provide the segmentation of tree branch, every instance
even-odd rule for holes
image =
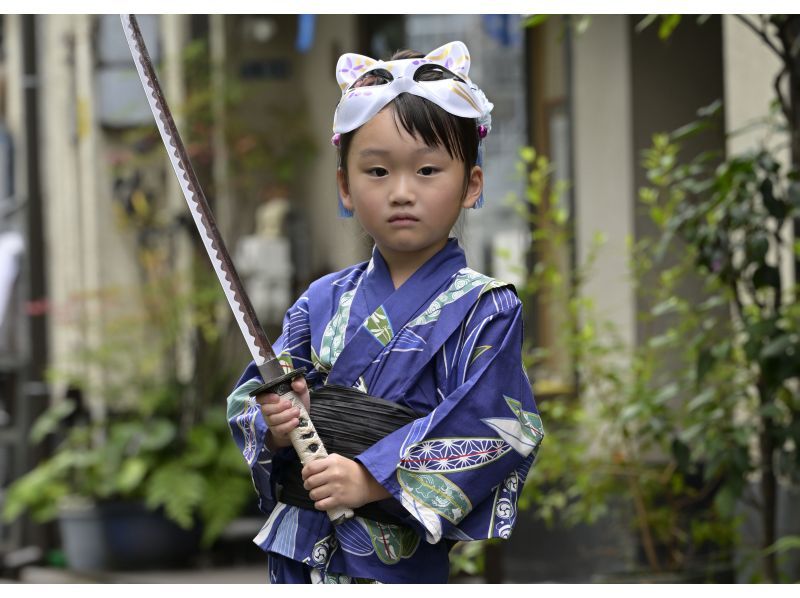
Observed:
[[[782,79],[786,76],[790,74],[788,67],[784,66],[780,73],[775,78],[773,84],[776,95],[781,107],[781,109],[791,128],[794,128],[794,119],[789,101],[785,97],[781,90],[780,84]]]
[[[785,64],[786,62],[786,57],[782,51],[770,40],[765,31],[759,28],[743,15],[736,14],[735,17],[747,27],[767,45]]]

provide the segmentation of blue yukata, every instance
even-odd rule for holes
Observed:
[[[517,516],[517,498],[544,434],[531,389],[521,362],[522,330],[521,304],[512,287],[468,268],[463,251],[454,239],[422,266],[396,291],[386,263],[376,248],[371,260],[316,280],[285,315],[283,332],[273,346],[287,370],[305,366],[309,388],[338,383],[409,407],[421,416],[382,439],[355,458],[392,494],[403,524],[380,523],[357,516],[335,527],[324,512],[287,505],[276,500],[276,481],[293,454],[290,447],[271,452],[265,446],[267,427],[256,402],[247,394],[263,382],[251,362],[228,399],[228,417],[233,436],[251,469],[260,509],[270,517],[253,541],[268,554],[271,582],[340,582],[371,580],[387,583],[438,583],[448,581],[450,547],[457,541],[509,537]]]

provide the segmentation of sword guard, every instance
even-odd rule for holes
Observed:
[[[306,371],[306,367],[301,367],[265,382],[260,386],[256,388],[249,393],[252,398],[260,394],[269,392],[281,395],[291,392],[291,382],[296,378],[304,375]]]

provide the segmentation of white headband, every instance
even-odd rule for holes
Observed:
[[[468,77],[470,58],[466,47],[461,41],[453,41],[434,50],[423,58],[397,60],[385,62],[354,53],[346,53],[339,58],[336,69],[336,76],[343,94],[334,114],[333,133],[338,134],[353,131],[367,122],[399,95],[405,92],[427,99],[451,114],[462,117],[476,118],[483,138],[491,128],[491,112],[493,105],[478,87]],[[431,81],[416,81],[414,78],[418,70],[426,64],[437,64],[458,77]],[[388,72],[392,79],[387,83],[380,85],[353,87],[354,83],[366,74],[379,69]]]

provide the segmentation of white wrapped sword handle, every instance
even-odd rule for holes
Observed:
[[[299,425],[293,430],[289,434],[292,445],[298,455],[303,466],[314,460],[327,457],[328,454],[301,400],[293,390],[291,384],[294,379],[303,374],[303,369],[289,372],[279,378],[271,380],[250,392],[252,396],[268,392],[277,394],[279,398],[289,400],[293,406],[299,410]],[[354,516],[352,509],[344,507],[336,507],[326,512],[332,522],[337,525]]]

